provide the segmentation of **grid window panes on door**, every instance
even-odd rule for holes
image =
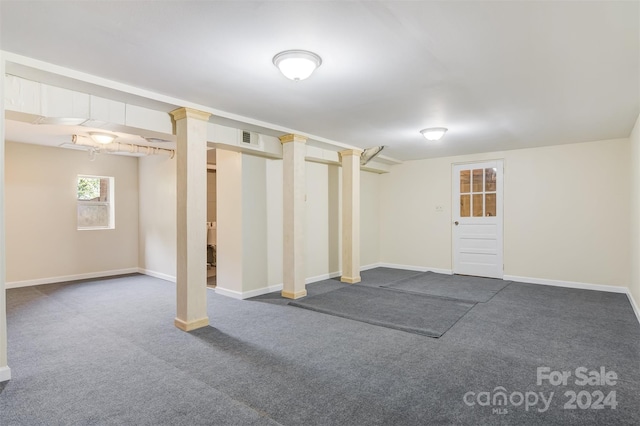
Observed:
[[[460,217],[487,217],[496,216],[496,190],[497,168],[480,169],[464,170],[460,171]]]
[[[79,175],[77,181],[77,227],[79,230],[100,229],[111,229],[115,228],[113,195],[114,191],[114,177],[108,177]]]

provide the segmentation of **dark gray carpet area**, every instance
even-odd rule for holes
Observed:
[[[626,295],[513,283],[485,303],[478,303],[440,338],[436,339],[307,310],[288,307],[277,293],[240,302],[208,291],[210,326],[188,333],[175,329],[175,284],[140,275],[129,277],[7,290],[9,363],[14,378],[0,386],[0,425],[291,425],[636,425],[640,424],[640,327]],[[543,405],[479,405],[477,397],[502,389],[518,403],[518,392],[554,393],[549,408],[542,412]],[[568,392],[616,392],[617,409],[564,408]],[[614,371],[618,378],[615,385],[576,386],[575,370],[583,366],[591,370]],[[573,373],[566,385],[537,384],[536,372],[540,366]],[[392,270],[366,271],[371,283],[391,282],[411,276],[406,270],[394,277]],[[306,286],[310,296],[348,286],[333,279]]]
[[[387,288],[455,299],[473,302],[486,302],[511,282],[508,281],[488,278],[475,277],[456,275],[449,275],[439,274],[432,272],[427,272],[414,276],[381,286]]]
[[[380,288],[354,285],[291,302],[288,305],[371,324],[423,335],[431,337],[440,337],[468,311],[474,304],[470,303],[401,292]]]
[[[379,287],[400,280],[423,274],[423,272],[417,271],[403,270],[381,267],[364,271],[361,272],[361,281],[358,285],[374,286]]]

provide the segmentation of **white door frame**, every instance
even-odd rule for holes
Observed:
[[[458,163],[452,163],[452,218],[451,222],[452,254],[452,270],[454,274],[471,275],[503,279],[504,274],[503,232],[504,222],[504,210],[503,206],[504,194],[504,159],[494,159],[481,161]],[[460,178],[459,173],[460,169],[489,168],[496,167],[496,217],[460,217]],[[492,259],[490,263],[483,263],[482,258]]]

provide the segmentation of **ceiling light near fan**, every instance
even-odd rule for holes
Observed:
[[[282,73],[286,77],[295,81],[300,81],[309,77],[322,63],[322,59],[316,54],[312,52],[301,50],[288,50],[276,54],[273,59],[273,63]]]
[[[432,141],[437,141],[441,139],[447,131],[449,129],[442,127],[437,127],[435,128],[427,128],[420,131],[420,132],[427,140]]]
[[[117,137],[117,136],[112,134],[106,133],[94,132],[90,132],[89,134],[92,140],[98,143],[103,144],[105,145],[113,142]]]

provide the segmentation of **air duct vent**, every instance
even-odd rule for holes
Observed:
[[[238,137],[239,145],[244,146],[249,146],[253,148],[260,148],[261,144],[260,145],[260,140],[257,133],[252,132],[244,130],[238,130]]]
[[[242,142],[250,144],[251,142],[251,133],[247,131],[243,131],[242,134]]]

